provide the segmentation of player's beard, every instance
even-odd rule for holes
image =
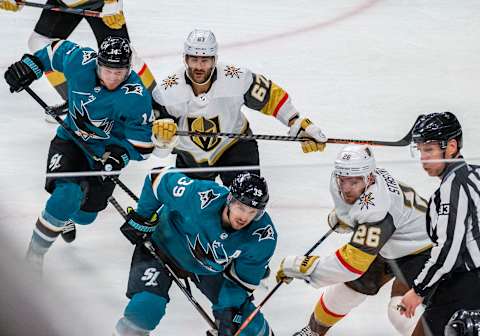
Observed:
[[[211,76],[211,72],[212,74],[214,68],[210,68],[210,70],[209,71],[193,69],[192,68],[188,68],[188,72],[189,76],[193,81],[195,84],[200,85],[207,84],[210,80]]]

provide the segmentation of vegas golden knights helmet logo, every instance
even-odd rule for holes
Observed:
[[[191,118],[189,117],[187,118],[189,130],[195,132],[201,132],[216,133],[220,131],[219,118],[217,116],[210,119],[206,119],[203,117]],[[204,151],[209,151],[215,148],[220,142],[220,138],[216,137],[212,137],[190,136],[191,140],[200,148]]]

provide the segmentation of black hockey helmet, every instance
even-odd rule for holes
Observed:
[[[237,200],[243,204],[256,209],[264,210],[269,200],[269,196],[267,184],[265,179],[255,174],[249,173],[243,173],[235,177],[231,184],[230,189],[230,198]]]
[[[101,44],[98,52],[97,61],[99,65],[111,68],[130,68],[132,57],[132,50],[129,42],[126,38],[108,36],[103,40]]]
[[[476,336],[480,335],[480,310],[467,310],[461,309],[453,314],[445,328],[444,333],[445,336]]]
[[[412,141],[417,144],[432,141],[438,141],[442,149],[446,147],[448,140],[456,138],[459,150],[462,146],[462,129],[460,123],[453,113],[449,112],[442,112],[440,113],[431,113],[420,116],[417,120],[412,131]]]

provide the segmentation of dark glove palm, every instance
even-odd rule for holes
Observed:
[[[4,75],[6,82],[9,84],[11,92],[20,92],[31,84],[34,80],[38,79],[42,76],[43,72],[43,66],[39,58],[35,56],[26,54],[22,58],[21,60],[12,64],[7,70]]]
[[[104,171],[118,171],[124,168],[128,164],[129,160],[129,156],[127,151],[123,148],[119,146],[115,145],[108,145],[105,149],[105,154],[103,155],[104,163]]]

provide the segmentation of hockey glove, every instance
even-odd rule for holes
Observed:
[[[147,240],[155,230],[159,222],[157,213],[155,212],[149,219],[142,216],[135,212],[133,208],[129,207],[127,210],[127,220],[120,228],[123,235],[134,245],[141,243]]]
[[[11,92],[19,92],[27,87],[35,80],[41,78],[44,69],[43,65],[38,57],[29,54],[25,54],[20,61],[13,63],[7,70],[4,75],[6,82],[9,84]]]
[[[328,224],[332,230],[333,229],[336,232],[342,234],[350,233],[354,230],[350,226],[342,221],[337,217],[335,209],[333,209],[328,215],[328,221],[327,219]]]
[[[127,151],[122,147],[115,145],[107,145],[105,149],[105,153],[102,157],[104,164],[104,170],[109,172],[110,171],[118,171],[124,168],[128,163],[130,158]]]
[[[277,272],[276,279],[278,283],[282,281],[288,284],[292,281],[292,278],[295,278],[309,281],[309,279],[319,261],[319,256],[288,256],[283,259],[280,265],[280,268]]]
[[[152,134],[156,137],[158,141],[163,142],[169,143],[175,140],[175,134],[177,129],[177,125],[173,119],[160,119],[154,121],[152,127]]]
[[[326,144],[327,138],[318,126],[317,126],[307,118],[297,118],[290,127],[289,134],[290,136],[299,137],[307,137],[313,139],[308,141],[304,141],[301,143],[303,152],[306,153],[320,151],[320,152],[324,151]]]
[[[153,154],[157,156],[162,158],[168,156],[176,145],[179,138],[175,135],[177,129],[177,125],[173,119],[166,118],[164,119],[159,119],[154,121],[152,127],[152,142],[154,143],[155,147]]]
[[[114,29],[121,29],[125,22],[125,18],[123,12],[123,4],[122,0],[105,0],[101,15],[103,21],[109,28]]]
[[[20,5],[15,2],[17,1],[11,0],[0,0],[0,9],[5,9],[3,10],[11,11],[15,12],[22,9],[24,5]]]
[[[239,328],[242,321],[242,317],[238,309],[231,308],[229,309],[224,309],[220,311],[214,311],[215,322],[218,328],[217,336],[232,336],[236,333]]]

